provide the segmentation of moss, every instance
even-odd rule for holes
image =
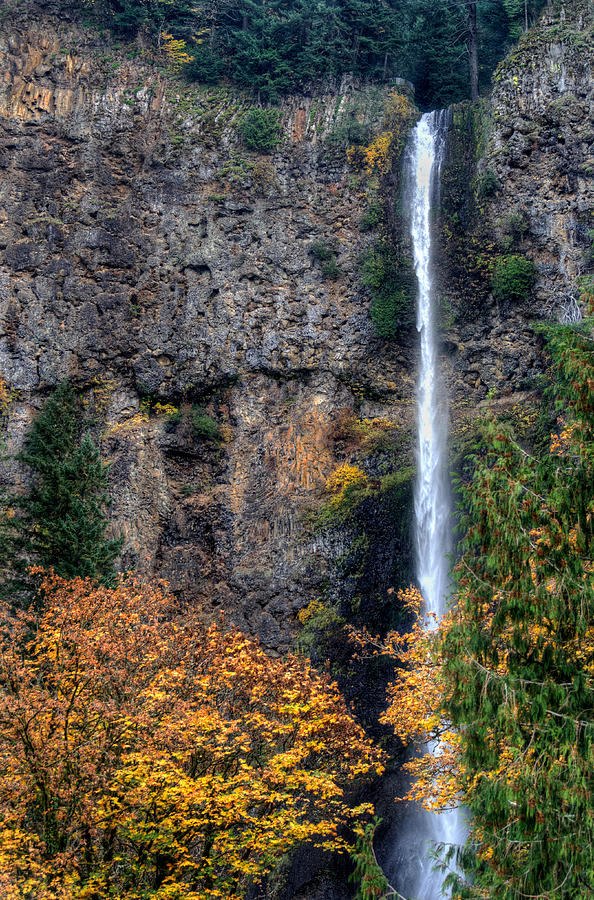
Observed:
[[[339,536],[339,546],[345,548],[341,554],[333,559],[333,566],[318,597],[298,615],[303,627],[298,646],[316,660],[331,659],[333,675],[354,678],[361,662],[353,663],[354,648],[349,642],[345,629],[346,623],[368,627],[375,633],[397,626],[401,612],[393,600],[393,589],[409,584],[412,574],[412,548],[410,538],[414,468],[409,467],[379,478],[367,477],[351,484],[342,493],[339,503],[327,501],[310,514],[310,525],[314,531],[329,532]]]
[[[231,184],[238,182],[246,182],[246,180],[251,178],[256,164],[235,151],[231,156],[217,172],[214,177],[219,181],[225,180]],[[220,197],[225,195],[211,195]]]
[[[361,265],[361,280],[371,293],[372,301],[370,309],[370,315],[376,337],[387,339],[395,339],[405,329],[412,326],[414,319],[415,278],[409,261],[399,256],[395,246],[385,238],[376,243],[363,257]]]
[[[395,452],[399,443],[398,426],[390,420],[384,417],[368,418],[360,418],[348,409],[340,413],[333,431],[334,441],[344,444],[368,454],[380,451],[386,451]]]
[[[297,646],[300,651],[311,657],[322,646],[333,643],[336,639],[344,639],[343,631],[346,624],[345,618],[341,616],[335,606],[316,597],[307,607],[300,611],[298,617],[303,627],[297,639]]]
[[[326,138],[326,142],[329,147],[339,149],[353,144],[362,145],[368,143],[379,126],[383,116],[385,100],[385,88],[369,85],[350,94],[348,99],[343,102],[343,98],[339,97],[333,112],[333,125]]]
[[[529,223],[528,218],[524,210],[516,209],[508,213],[495,223],[502,233],[501,244],[504,250],[509,250],[516,246],[524,237],[529,230]]]
[[[487,171],[480,175],[477,181],[477,189],[479,198],[483,199],[491,197],[495,194],[499,187],[499,182],[492,168],[489,168]]]
[[[371,200],[360,221],[360,229],[363,231],[370,231],[378,228],[382,221],[383,217],[383,211],[381,203],[376,199]]]
[[[376,501],[391,493],[406,493],[410,488],[415,472],[414,467],[407,467],[398,471],[374,479],[367,477],[356,465],[347,467],[357,471],[362,477],[346,479],[339,493],[334,493],[329,500],[325,501],[316,510],[311,510],[307,518],[310,526],[315,532],[330,528],[342,527],[352,521],[356,511],[366,501]]]

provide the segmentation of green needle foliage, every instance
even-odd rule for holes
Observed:
[[[29,493],[18,501],[21,513],[16,523],[22,548],[27,557],[46,567],[53,567],[57,574],[65,578],[90,577],[108,585],[115,577],[114,562],[121,548],[122,539],[106,539],[108,497],[107,492],[107,466],[102,462],[99,451],[87,434],[81,435],[81,422],[74,389],[66,383],[62,383],[48,400],[33,424],[19,459],[30,470],[32,481]]]
[[[27,580],[25,576],[26,567],[19,554],[20,538],[15,519],[15,499],[5,487],[1,485],[0,490],[0,601],[8,603],[16,603],[27,587]],[[2,458],[7,459],[6,455],[2,453]]]
[[[377,861],[373,846],[375,832],[381,820],[376,819],[364,826],[359,826],[356,830],[356,839],[354,848],[351,852],[351,858],[355,869],[349,878],[358,886],[355,900],[384,900],[384,898],[395,898],[397,895],[384,875]]]
[[[240,131],[242,135],[244,145],[248,150],[267,154],[272,153],[280,142],[279,111],[275,109],[252,108],[246,115],[240,126]]]
[[[468,878],[454,894],[463,898],[497,897],[501,900],[542,897],[570,900],[594,898],[594,346],[591,321],[578,328],[558,327],[549,330],[549,344],[557,376],[553,392],[564,413],[549,451],[534,457],[495,421],[472,483],[465,488],[466,533],[459,573],[458,608],[442,639],[447,684],[445,713],[461,735],[461,784],[472,822],[473,863],[467,869]]]
[[[76,1],[87,17],[92,15],[96,21],[129,40],[140,32],[159,47],[163,30],[186,42],[186,50],[193,58],[184,71],[190,79],[211,84],[225,80],[253,93],[262,101],[274,102],[286,92],[298,90],[312,81],[351,72],[367,81],[388,82],[396,76],[414,81],[420,108],[435,108],[470,97],[467,47],[469,0],[283,0],[92,0],[61,0],[69,8]],[[480,86],[487,90],[495,66],[523,30],[526,18],[533,23],[545,0],[476,0]]]
[[[492,288],[493,294],[499,301],[521,302],[530,298],[536,278],[536,269],[533,261],[517,254],[500,257],[496,260],[492,277]]]

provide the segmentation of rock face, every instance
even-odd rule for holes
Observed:
[[[592,79],[594,49],[591,3],[573,2],[545,14],[538,28],[526,37],[497,74],[493,101],[494,133],[485,164],[492,167],[501,186],[491,212],[499,240],[514,239],[513,229],[522,221],[526,233],[518,236],[536,262],[539,276],[535,292],[536,310],[540,315],[561,321],[571,315],[570,304],[578,295],[576,278],[589,269],[591,261],[589,231],[594,221],[594,87]]]
[[[143,59],[137,48],[115,51],[94,32],[53,16],[47,7],[20,3],[7,13],[0,37],[0,189],[2,198],[0,294],[0,372],[12,392],[9,449],[15,449],[44,393],[66,377],[80,387],[111,470],[115,525],[125,536],[123,564],[166,577],[180,596],[202,604],[206,613],[223,607],[240,626],[258,634],[270,649],[282,649],[292,638],[295,611],[309,600],[321,575],[308,542],[300,539],[302,511],[320,491],[336,461],[330,435],[337,412],[346,408],[405,421],[413,377],[410,348],[400,349],[373,338],[368,313],[369,301],[359,279],[358,257],[372,238],[358,228],[366,203],[364,186],[348,168],[344,145],[335,150],[326,139],[357,92],[348,82],[316,96],[291,98],[282,106],[283,143],[272,157],[245,152],[237,128],[246,102],[224,90],[190,90]],[[314,241],[331,250],[340,272],[331,280],[310,250]],[[192,423],[198,414],[216,421],[222,440],[209,442]]]
[[[414,331],[394,343],[373,337],[367,293],[360,279],[360,256],[378,237],[360,227],[367,204],[365,176],[348,167],[345,141],[333,140],[350,114],[376,124],[381,118],[382,94],[343,82],[306,97],[289,97],[282,106],[282,143],[270,157],[245,151],[238,129],[248,101],[225,89],[190,89],[155,65],[139,46],[114,49],[100,35],[44,4],[24,0],[6,9],[0,35],[0,254],[0,374],[11,391],[9,450],[18,447],[32,416],[49,389],[66,377],[80,387],[97,438],[111,464],[114,524],[126,536],[122,565],[166,577],[181,597],[201,604],[207,616],[220,608],[276,651],[293,641],[296,613],[317,593],[343,549],[303,532],[303,513],[319,497],[329,473],[346,458],[334,437],[336,421],[347,410],[410,427],[414,392]],[[543,364],[531,320],[575,312],[576,277],[588,266],[594,168],[591,22],[586,3],[574,0],[548,12],[496,73],[493,106],[455,109],[449,160],[443,174],[442,282],[444,347],[455,416],[490,393],[528,390]],[[489,264],[505,251],[533,258],[539,274],[530,304],[498,304],[490,292]],[[382,537],[366,565],[383,573],[376,590],[387,588],[394,570],[383,563],[396,550]],[[339,272],[325,270],[315,245],[331,254]],[[217,439],[204,436],[205,415]]]
[[[192,89],[158,67],[138,45],[118,49],[49,1],[4,2],[0,37],[0,377],[10,391],[6,444],[14,452],[48,391],[66,377],[80,389],[89,425],[111,463],[114,529],[124,533],[123,567],[165,577],[180,598],[199,605],[207,619],[222,609],[230,620],[259,637],[271,652],[282,652],[294,642],[298,611],[321,594],[364,607],[403,577],[412,553],[402,505],[379,489],[360,506],[354,528],[311,534],[304,517],[321,496],[329,473],[356,454],[336,425],[349,417],[389,420],[404,436],[400,455],[381,449],[362,463],[372,485],[411,461],[410,432],[414,411],[416,332],[406,330],[395,343],[374,338],[369,315],[370,299],[360,280],[361,256],[379,237],[361,226],[368,203],[366,177],[349,167],[340,130],[351,115],[377,125],[381,119],[382,92],[345,82],[282,102],[282,142],[271,156],[246,151],[238,129],[250,103],[226,89]],[[443,180],[440,266],[444,355],[455,420],[494,392],[520,402],[544,366],[532,320],[576,315],[577,277],[591,266],[594,151],[591,14],[582,0],[552,7],[496,74],[492,105],[457,107]],[[525,303],[497,303],[491,291],[491,263],[506,252],[534,260],[538,275],[533,297]],[[291,871],[293,897],[344,899],[350,889],[319,871],[319,861]],[[380,707],[384,690],[378,682],[368,693]],[[24,477],[9,464],[4,480]],[[335,268],[323,266],[329,253]]]
[[[442,231],[443,315],[451,391],[461,405],[470,393],[476,397],[530,390],[542,368],[541,346],[531,325],[536,320],[565,321],[578,313],[580,290],[578,278],[592,268],[590,232],[593,223],[594,193],[594,89],[591,75],[594,58],[591,5],[577,0],[548,7],[537,26],[527,34],[495,73],[492,102],[473,108],[454,108],[454,129],[444,178],[445,226]],[[535,261],[537,278],[533,294],[524,301],[496,301],[491,292],[491,271],[497,257],[518,255]]]

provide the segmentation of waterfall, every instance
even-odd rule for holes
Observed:
[[[405,171],[411,235],[418,286],[417,326],[420,342],[420,358],[418,382],[417,446],[418,470],[414,504],[415,522],[416,574],[427,612],[440,615],[445,612],[450,588],[449,555],[451,548],[451,508],[447,461],[447,432],[448,412],[447,399],[440,375],[437,348],[435,300],[432,283],[431,234],[431,205],[439,199],[440,171],[444,156],[449,119],[448,110],[424,114],[416,126],[408,146]],[[417,808],[408,811],[400,825],[401,833],[395,849],[395,859],[398,869],[398,888],[405,896],[419,900],[437,900],[443,896],[443,872],[433,870],[431,848],[434,843],[459,844],[465,840],[464,816],[457,810],[437,815]]]
[[[418,384],[418,461],[418,471],[415,498],[415,534],[417,578],[427,611],[438,615],[444,613],[449,584],[450,520],[450,503],[447,470],[447,403],[440,377],[436,344],[435,316],[431,266],[431,207],[434,196],[438,196],[440,170],[444,154],[447,125],[447,111],[424,114],[413,133],[407,160],[411,231],[415,268],[418,282],[417,327],[420,337],[420,362]]]

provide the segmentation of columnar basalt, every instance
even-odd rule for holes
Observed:
[[[8,8],[1,32],[0,177],[2,196],[0,299],[0,373],[11,390],[9,450],[16,450],[43,395],[65,377],[79,387],[112,472],[114,525],[125,537],[123,565],[165,576],[182,598],[202,604],[206,615],[223,608],[243,627],[259,635],[270,649],[279,650],[293,639],[296,611],[315,595],[325,562],[312,560],[313,549],[302,534],[301,514],[318,496],[336,462],[331,432],[341,409],[406,422],[413,378],[411,352],[373,338],[368,312],[369,300],[359,275],[359,257],[374,237],[359,228],[366,205],[364,181],[348,167],[345,142],[338,147],[327,139],[355,100],[373,118],[382,107],[381,91],[371,98],[347,80],[306,97],[289,97],[282,106],[282,143],[272,156],[249,153],[242,145],[238,126],[249,100],[224,89],[192,89],[159,70],[135,48],[114,49],[104,38],[31,2]],[[221,439],[209,440],[191,425],[197,406],[216,421]],[[338,270],[329,277],[311,247],[315,242],[329,248]]]
[[[532,390],[543,367],[541,346],[531,324],[539,320],[561,321],[575,315],[580,293],[579,277],[592,268],[590,231],[594,204],[594,133],[591,124],[594,113],[594,93],[591,76],[594,51],[591,8],[580,0],[550,5],[539,22],[500,65],[495,74],[492,100],[455,108],[451,143],[443,177],[440,286],[451,392],[461,411],[469,397],[508,396]],[[512,256],[534,261],[536,274],[534,290],[522,300],[512,296],[506,302],[492,292],[492,278],[496,260]]]
[[[282,142],[271,156],[246,152],[237,127],[250,102],[226,89],[191,89],[155,67],[140,47],[117,49],[95,32],[28,0],[7,8],[0,33],[2,72],[0,95],[2,221],[0,225],[0,373],[11,390],[9,449],[15,450],[44,394],[65,376],[80,387],[112,468],[115,525],[126,535],[123,563],[166,576],[181,596],[203,604],[206,613],[223,607],[275,650],[292,640],[296,611],[317,593],[333,554],[329,542],[312,543],[302,530],[302,513],[319,497],[328,476],[344,456],[332,437],[343,410],[410,428],[415,376],[413,342],[406,328],[395,342],[374,338],[369,316],[370,297],[361,280],[362,255],[378,237],[361,227],[367,205],[365,175],[348,166],[345,144],[331,141],[349,111],[381,119],[379,96],[346,80],[281,104]],[[472,149],[470,189],[455,194],[445,166],[443,197],[451,235],[472,224],[461,261],[448,245],[442,248],[445,278],[441,290],[451,396],[458,403],[529,387],[541,368],[539,349],[530,324],[533,318],[560,314],[575,297],[575,276],[585,269],[592,199],[592,86],[588,75],[592,51],[586,6],[578,0],[546,15],[496,74],[493,127],[486,112],[475,126],[454,110],[454,124],[472,131]],[[490,292],[489,255],[480,244],[488,235],[495,255],[509,252],[535,259],[538,275],[533,301],[525,305],[498,303]],[[193,407],[203,407],[221,429],[219,442],[205,439],[191,425]],[[319,247],[334,261],[325,270]]]

